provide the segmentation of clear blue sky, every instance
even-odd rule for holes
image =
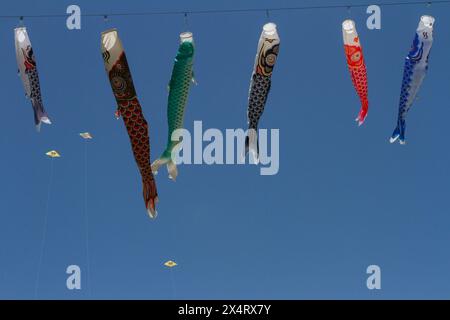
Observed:
[[[178,182],[169,181],[164,171],[157,178],[160,200],[157,220],[147,218],[141,195],[141,183],[123,123],[114,119],[115,103],[104,69],[100,51],[100,32],[116,26],[122,39],[132,71],[135,85],[150,127],[152,160],[163,151],[166,141],[166,89],[184,22],[182,16],[113,17],[106,25],[102,18],[83,18],[81,31],[67,31],[64,19],[25,19],[39,69],[45,106],[54,124],[35,133],[30,103],[25,99],[22,84],[16,74],[13,31],[18,19],[0,19],[0,53],[3,120],[0,129],[1,158],[0,163],[0,298],[34,298],[46,207],[50,160],[43,155],[51,148],[60,151],[63,157],[55,161],[48,211],[48,222],[38,298],[134,298],[143,299],[199,298],[296,299],[321,298],[450,298],[449,209],[450,150],[447,145],[449,110],[450,5],[384,7],[381,32],[365,29],[365,8],[352,9],[350,16],[356,20],[368,67],[370,110],[365,125],[359,128],[353,123],[360,106],[347,72],[340,25],[349,15],[346,9],[270,13],[281,37],[280,56],[274,71],[272,89],[260,128],[280,128],[280,173],[273,177],[263,177],[255,166],[180,166]],[[266,18],[264,13],[189,15],[189,26],[196,40],[195,72],[199,85],[191,90],[185,121],[186,128],[192,128],[194,120],[202,120],[204,126],[222,129],[245,127],[248,87],[258,38]],[[338,1],[135,1],[24,1],[2,1],[2,15],[64,14],[68,4],[77,3],[85,13],[211,9],[334,4]],[[407,146],[388,144],[396,119],[404,59],[411,44],[420,16],[428,12],[436,17],[435,38],[427,77],[408,118]],[[77,133],[88,130],[96,137],[88,146],[88,199],[90,270],[90,284],[86,280],[87,268],[84,213],[84,145]],[[65,268],[71,264],[82,266],[82,291],[67,291]],[[365,287],[367,265],[376,264],[382,268],[382,291],[370,291]],[[169,258],[180,264],[171,272],[162,265]]]

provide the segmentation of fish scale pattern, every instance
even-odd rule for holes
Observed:
[[[266,102],[271,85],[271,77],[262,75],[258,73],[253,73],[251,88],[249,98],[248,114],[249,129],[253,129],[257,130],[258,122],[264,111],[265,104]]]
[[[366,78],[367,72],[365,64],[363,64],[359,67],[351,68],[350,72],[353,84],[356,89],[357,93],[361,100],[362,101],[366,99],[367,99],[368,92],[367,77]]]
[[[39,130],[41,122],[48,124],[52,124],[44,108],[42,100],[39,76],[33,50],[29,42],[15,44],[21,48],[16,49],[19,55],[18,56],[19,72],[23,72],[25,77],[22,76],[24,83],[26,97],[30,99],[31,101],[34,113],[34,121],[37,128]]]
[[[30,81],[31,92],[30,93],[30,98],[35,100],[37,103],[42,104],[42,101],[40,89],[40,83],[38,73],[36,67],[33,67],[33,68],[26,71]]]
[[[353,85],[356,91],[361,103],[361,107],[358,116],[356,120],[360,125],[364,122],[367,115],[369,106],[368,96],[368,92],[367,69],[365,63],[363,54],[362,49],[359,45],[344,45],[346,54],[347,62]],[[359,43],[359,39],[355,37],[355,42]]]
[[[401,144],[405,144],[406,121],[406,117],[416,98],[418,92],[427,73],[429,56],[432,44],[432,38],[428,31],[416,31],[412,46],[405,60],[399,104],[397,125],[390,139],[391,144],[398,139]]]
[[[123,52],[120,57],[110,70],[109,75],[110,81],[118,106],[118,112],[123,120],[129,136],[134,157],[140,171],[143,183],[143,196],[147,209],[154,210],[155,203],[157,198],[157,190],[150,164],[150,146],[148,128],[148,124],[143,114],[141,106],[137,98],[131,75],[125,54]]]
[[[193,70],[194,44],[192,41],[192,34],[190,34],[191,40],[183,40],[179,46],[177,54],[175,59],[170,82],[169,83],[168,105],[167,109],[168,131],[168,137],[166,147],[160,158],[156,159],[152,165],[152,169],[155,174],[162,165],[166,164],[169,174],[169,178],[175,181],[178,174],[176,164],[172,158],[172,151],[179,142],[177,141],[172,141],[172,134],[178,129],[183,128],[184,113],[187,102],[191,81],[193,81]]]
[[[26,70],[26,73],[29,79],[30,85],[30,92],[29,97],[32,103],[34,111],[34,117],[35,125],[39,125],[42,118],[47,116],[43,106],[42,98],[40,88],[40,84],[39,79],[38,72],[35,66],[31,69]]]
[[[185,42],[180,45],[174,64],[171,78],[169,86],[168,107],[167,111],[169,130],[168,135],[168,148],[170,149],[172,145],[171,140],[172,133],[176,130],[183,127],[184,113],[187,102],[190,87],[193,76],[193,62],[194,48],[192,42]]]
[[[400,104],[401,108],[399,108],[399,115],[403,118],[405,117],[407,113],[411,106],[412,105],[408,104],[408,100],[410,96],[410,92],[414,67],[417,65],[417,61],[415,61],[409,58],[407,58],[405,62],[403,79],[402,80],[402,85],[400,99]]]
[[[124,101],[120,103],[119,111],[122,117],[129,135],[132,146],[133,153],[144,181],[152,181],[154,178],[149,165],[150,158],[150,154],[148,128],[148,124],[144,117],[138,100],[136,98],[129,101]]]

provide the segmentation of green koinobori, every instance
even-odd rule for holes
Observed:
[[[152,167],[152,171],[156,174],[160,166],[166,164],[169,174],[170,179],[175,180],[177,176],[177,169],[172,157],[172,152],[175,147],[181,141],[172,141],[172,134],[178,129],[183,128],[183,124],[184,112],[186,105],[191,82],[195,82],[193,75],[193,66],[194,46],[192,33],[188,32],[180,33],[180,45],[175,60],[171,78],[169,85],[168,108],[167,112],[168,122],[168,140],[166,148],[161,157],[153,162]]]

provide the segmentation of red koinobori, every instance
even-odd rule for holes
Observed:
[[[130,139],[134,156],[141,174],[143,183],[143,194],[145,203],[148,213],[151,218],[155,218],[156,214],[157,190],[150,164],[150,149],[148,129],[148,125],[143,115],[141,107],[137,97],[133,82],[123,47],[119,37],[117,31],[114,29],[103,32],[101,37],[103,57],[106,71],[109,77],[110,83],[118,105],[117,115],[122,117],[128,132]]]
[[[361,102],[361,108],[358,116],[356,119],[358,125],[362,125],[367,115],[369,106],[368,95],[367,72],[362,49],[355,25],[355,22],[351,20],[347,20],[342,23],[344,45],[347,62],[353,84]]]

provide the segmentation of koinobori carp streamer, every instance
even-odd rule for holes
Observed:
[[[178,129],[183,128],[183,120],[190,87],[194,80],[193,69],[194,47],[193,36],[191,32],[185,32],[180,34],[180,43],[174,63],[171,79],[168,87],[169,91],[167,112],[168,128],[168,140],[166,148],[161,157],[153,162],[152,167],[153,172],[156,173],[160,167],[166,163],[170,179],[175,180],[178,174],[176,165],[172,157],[172,153],[174,149],[181,141],[172,141],[172,134]]]
[[[347,63],[351,76],[352,82],[361,102],[361,107],[357,118],[354,120],[358,122],[358,125],[362,125],[367,115],[369,106],[368,95],[367,70],[359,37],[356,28],[355,22],[351,20],[345,20],[342,24],[343,39]]]
[[[156,211],[155,207],[157,200],[157,191],[154,177],[151,170],[150,161],[150,149],[148,129],[148,124],[144,117],[141,106],[138,100],[125,53],[116,29],[112,29],[102,33],[101,38],[102,53],[105,67],[118,107],[117,114],[123,118],[131,143],[134,156],[140,171],[143,183],[143,196],[148,213],[151,218],[156,217]]]
[[[27,31],[25,27],[19,27],[14,30],[15,36],[15,44],[16,56],[18,67],[18,71],[24,86],[26,97],[30,99],[34,113],[34,119],[37,130],[40,130],[41,123],[52,124],[44,108],[42,100],[39,77],[33,50]]]
[[[267,99],[271,86],[271,77],[277,58],[279,51],[280,38],[278,36],[276,24],[272,23],[268,23],[263,26],[263,30],[259,39],[257,52],[249,90],[247,117],[248,123],[248,132],[245,143],[245,155],[250,152],[256,164],[259,160],[259,149],[257,137],[258,124],[264,110]]]
[[[432,16],[422,16],[419,23],[411,49],[405,60],[404,72],[403,76],[400,99],[399,105],[397,125],[389,141],[392,143],[398,140],[400,144],[405,144],[406,115],[414,102],[428,69],[428,64],[429,56],[433,41],[433,27],[435,20]]]

